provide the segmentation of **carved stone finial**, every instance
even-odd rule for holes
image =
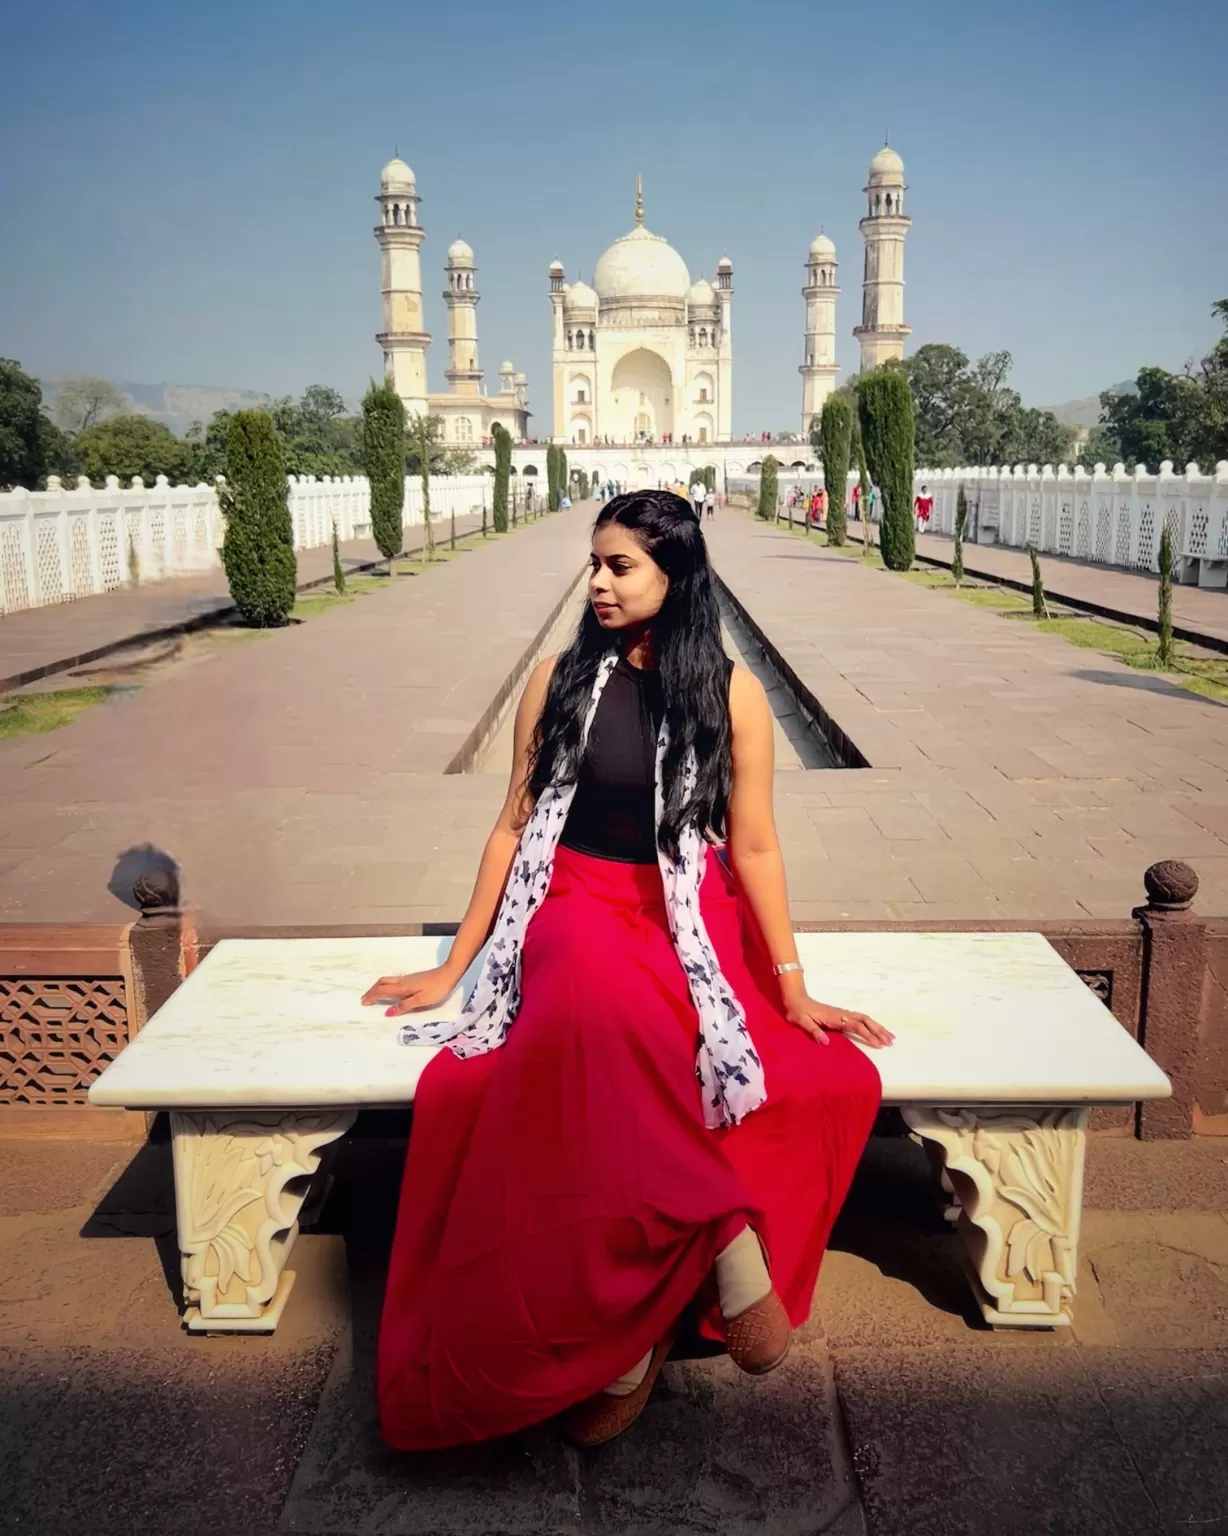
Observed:
[[[1179,911],[1188,909],[1199,887],[1199,879],[1194,869],[1184,862],[1176,860],[1163,860],[1149,867],[1143,877],[1148,899],[1148,907],[1154,910]]]
[[[149,869],[137,876],[133,884],[133,898],[146,916],[167,910],[177,910],[180,902],[180,885],[177,872],[166,869]]]

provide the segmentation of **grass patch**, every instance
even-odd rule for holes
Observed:
[[[50,732],[68,725],[87,709],[105,700],[111,690],[104,687],[89,687],[18,696],[8,708],[0,706],[0,739]]]
[[[348,590],[345,594],[339,594],[335,590],[313,592],[301,595],[296,600],[293,611],[294,617],[301,619],[313,617],[334,607],[348,604],[356,599],[357,594],[353,594]]]
[[[951,595],[972,606],[1004,613],[1031,612],[1031,599],[1010,589],[998,588],[961,587],[957,590],[951,587]]]

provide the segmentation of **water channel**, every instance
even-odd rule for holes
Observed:
[[[750,670],[763,684],[773,711],[776,769],[780,771],[841,767],[840,763],[815,722],[811,719],[731,605],[721,598],[722,633],[727,655]],[[514,704],[503,717],[475,762],[473,772],[507,776],[511,771]],[[562,650],[570,640],[579,615],[582,593],[578,592],[574,602],[568,604],[538,650],[541,657]]]

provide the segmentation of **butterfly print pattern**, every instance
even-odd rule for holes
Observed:
[[[671,934],[699,1020],[699,1042],[696,1064],[705,1125],[712,1129],[735,1124],[767,1100],[763,1069],[747,1028],[744,1011],[722,973],[701,915],[699,889],[705,866],[704,839],[697,827],[688,826],[682,834],[677,862],[659,850],[658,855]],[[500,1047],[520,1007],[522,945],[529,920],[546,897],[557,847],[577,788],[574,784],[546,788],[523,830],[479,978],[456,1019],[403,1024],[398,1032],[401,1044],[445,1044],[462,1059]],[[617,665],[618,653],[612,650],[599,665],[581,736],[581,752],[586,744],[603,690]],[[664,722],[657,741],[655,811],[658,829],[663,815],[663,762],[669,736]],[[688,793],[698,771],[692,756],[683,767]]]

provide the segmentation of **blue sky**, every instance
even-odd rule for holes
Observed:
[[[855,366],[865,168],[888,128],[911,185],[906,304],[913,339],[1014,352],[1016,385],[1032,404],[1089,394],[1153,361],[1174,368],[1212,343],[1211,300],[1228,295],[1228,136],[1223,129],[1220,66],[1228,48],[1228,7],[1223,0],[873,3],[835,9],[800,3],[486,3],[214,1],[204,6],[43,0],[6,20],[5,90],[0,95],[0,352],[41,373],[91,371],[126,380],[243,386],[282,394],[324,381],[355,397],[380,365],[378,253],[372,235],[379,168],[398,144],[421,191],[431,388],[444,388],[443,252],[458,230],[474,246],[480,271],[479,338],[489,382],[505,355],[526,371],[539,423],[549,417],[549,261],[588,278],[603,247],[633,225],[635,173],[643,172],[648,227],[672,241],[696,276],[727,252],[734,262],[735,431],[794,425],[800,406],[802,266],[810,238],[822,224],[840,253],[839,363]]]

